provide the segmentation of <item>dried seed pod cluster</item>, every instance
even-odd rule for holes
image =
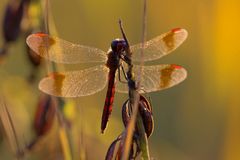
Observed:
[[[0,61],[3,61],[6,56],[8,53],[8,49],[13,41],[15,43],[22,34],[24,39],[30,34],[34,31],[34,32],[42,30],[43,26],[43,21],[42,16],[40,11],[41,1],[29,0],[12,0],[7,3],[5,11],[3,16],[2,29],[3,44],[1,45],[0,52]],[[26,45],[26,49],[27,57],[29,61],[33,68],[28,78],[30,82],[34,82],[36,75],[36,70],[40,64],[41,60],[40,56],[39,56]]]
[[[142,119],[147,137],[148,137],[152,134],[154,126],[154,123],[152,113],[152,108],[148,100],[144,96],[140,95],[139,106],[139,111],[142,118]],[[129,100],[128,100],[123,104],[122,111],[122,119],[125,127],[126,127],[130,119],[131,113],[131,106],[129,104]]]
[[[44,94],[42,94],[39,99],[39,101],[37,105],[37,109],[36,109],[34,121],[33,128],[36,134],[36,138],[29,144],[26,147],[26,149],[30,150],[37,142],[38,141],[40,137],[44,136],[52,127],[54,120],[56,112],[56,108],[58,104],[57,105],[57,101],[54,97]]]
[[[10,42],[15,41],[18,37],[21,30],[21,23],[23,16],[24,10],[24,6],[26,2],[25,0],[21,0],[20,2],[16,1],[11,1],[7,4],[4,17],[3,24],[3,35],[5,42]]]
[[[41,64],[42,60],[42,58],[38,55],[27,45],[26,46],[26,50],[28,59],[32,66],[32,69],[28,78],[29,82],[31,83],[35,81],[37,74],[37,70]],[[30,31],[29,33],[31,33]]]
[[[38,103],[37,109],[35,113],[34,127],[35,133],[36,131],[37,136],[41,136],[48,132],[51,127],[52,126],[55,115],[56,108],[57,102],[55,98],[45,94],[43,94],[43,95],[40,99]]]
[[[108,149],[105,159],[106,160],[107,160],[118,159],[116,160],[122,159],[123,143],[122,134],[115,140],[114,140]],[[128,159],[134,159],[139,155],[140,151],[140,150],[137,144],[137,139],[135,135],[133,138],[133,142],[132,142],[130,151]]]
[[[141,116],[143,123],[146,135],[148,136],[146,137],[150,137],[153,131],[154,127],[154,122],[152,112],[152,107],[150,103],[147,99],[147,98],[142,95],[140,95],[139,106],[139,112]],[[123,149],[123,143],[122,134],[119,136],[113,141],[108,150],[105,159],[108,160],[117,159],[121,159],[121,157]],[[134,134],[128,159],[134,159],[139,155],[140,151],[138,140],[139,135],[137,127],[135,127],[135,129]],[[125,127],[127,126],[130,120],[132,112],[132,109],[130,105],[129,100],[128,100],[126,101],[125,101],[122,107],[122,120]]]
[[[9,1],[6,7],[4,14],[2,26],[3,32],[2,30],[3,34],[4,43],[0,51],[0,55],[1,57],[7,54],[7,48],[9,43],[16,41],[20,34],[22,30],[21,25],[23,20],[24,14],[26,11],[28,7],[30,1],[28,0],[22,0],[18,1],[16,0],[12,0],[14,1]]]

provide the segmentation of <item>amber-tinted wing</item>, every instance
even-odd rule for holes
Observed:
[[[188,34],[186,30],[185,29],[177,28],[175,29],[174,29],[150,40],[145,43],[144,52],[144,61],[150,61],[158,59],[170,53],[180,46],[186,39]],[[133,54],[132,57],[133,61],[140,61],[141,59],[141,52],[142,44],[140,43],[141,44],[134,45],[130,48]]]
[[[70,42],[64,40],[57,37],[52,37],[47,34],[39,33],[35,33],[37,34],[32,34],[27,37],[26,42],[30,48],[40,56],[55,62],[60,63],[70,64],[79,63],[100,62],[105,62],[107,58],[107,53],[99,49],[82,45],[74,44]]]
[[[99,66],[92,67],[87,69],[76,71],[57,73],[58,72],[52,73],[48,76],[42,79],[39,84],[39,89],[44,92],[51,95],[62,97],[79,97],[84,96],[91,95],[102,90],[106,85],[107,82],[108,68],[103,65],[99,65]]]
[[[142,77],[141,88],[140,93],[147,92],[152,92],[162,90],[176,85],[183,81],[187,76],[187,72],[183,67],[173,64],[167,64],[163,65],[143,66],[143,73],[141,79]],[[128,87],[125,83],[118,82],[116,85],[116,89],[118,92],[127,93],[128,91]],[[139,67],[141,66],[135,65],[133,71],[136,79],[138,74],[139,76]]]

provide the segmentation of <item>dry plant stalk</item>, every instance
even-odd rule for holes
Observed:
[[[57,119],[58,119],[59,127],[59,136],[63,153],[63,155],[65,160],[72,160],[72,153],[69,141],[70,141],[68,135],[68,131],[65,120],[62,113],[59,109],[57,105],[56,107]],[[44,0],[42,6],[43,4],[44,14],[45,12],[44,16],[45,32],[48,34],[50,34],[50,32],[54,32],[56,35],[57,33],[54,22],[53,23],[52,15],[50,12],[50,4],[49,0]],[[57,69],[54,63],[48,61],[47,66],[48,73],[51,70],[56,71]],[[58,99],[59,105],[64,106],[65,102],[59,98]],[[51,21],[51,27],[49,24]],[[49,45],[48,43],[47,46]],[[49,42],[48,40],[47,42]]]
[[[142,119],[140,115],[138,113],[138,104],[140,99],[140,95],[139,94],[136,90],[139,90],[141,85],[142,67],[144,63],[144,48],[146,36],[146,14],[147,4],[146,0],[144,0],[143,18],[143,22],[142,27],[143,25],[142,32],[142,40],[141,57],[139,75],[137,78],[137,87],[134,91],[130,91],[129,93],[130,97],[133,97],[133,101],[130,101],[130,102],[133,107],[133,111],[130,122],[129,123],[125,132],[124,139],[124,149],[122,159],[127,159],[128,155],[129,155],[130,149],[131,144],[135,126],[136,121],[137,123],[137,128],[139,129],[140,135],[140,146],[142,153],[142,158],[145,159],[150,159],[148,144],[147,137],[145,133],[145,132]]]

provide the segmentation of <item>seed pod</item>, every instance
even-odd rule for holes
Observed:
[[[34,128],[37,135],[37,136],[41,136],[45,134],[51,127],[53,123],[55,115],[55,108],[57,104],[56,100],[52,97],[44,94],[40,99],[38,104],[35,116],[34,124]]]
[[[142,118],[146,134],[147,134],[147,138],[148,137],[152,134],[154,126],[154,123],[152,113],[152,108],[150,104],[146,98],[144,96],[140,95],[139,106],[139,111]],[[122,111],[122,119],[125,127],[126,127],[130,119],[131,115],[131,108],[129,104],[129,100],[128,100],[123,104]]]
[[[126,101],[125,101],[122,107],[122,120],[125,127],[126,127],[129,122],[131,114],[130,116],[130,112],[131,113],[129,110],[131,109],[129,105],[129,100],[128,100]]]
[[[152,107],[150,103],[146,98],[147,97],[145,97],[141,95],[140,96],[140,102],[144,104],[151,113],[152,113]]]
[[[122,135],[120,135],[117,139],[113,141],[108,150],[106,155],[105,160],[118,160],[122,159],[123,144],[122,139]],[[133,143],[131,145],[129,156],[128,160],[129,159],[136,159],[133,157],[136,157],[139,152],[136,151],[138,151],[136,148],[134,153],[134,145],[135,141],[133,138]],[[136,145],[135,145],[136,147],[138,146]]]
[[[41,57],[37,54],[30,48],[26,45],[27,49],[27,52],[28,58],[31,63],[34,67],[38,67],[40,65],[41,61]]]
[[[14,1],[12,1],[7,4],[4,16],[3,25],[3,35],[6,43],[7,42],[11,42],[16,40],[17,39],[21,29],[21,22],[23,17],[25,0],[21,0],[20,2]]]
[[[121,137],[119,137],[115,140],[114,140],[108,149],[105,159],[106,160],[112,160],[114,156],[114,151],[115,153],[117,143],[120,143]]]
[[[154,123],[152,114],[151,110],[148,110],[152,108],[151,107],[147,105],[150,103],[148,101],[144,101],[146,100],[144,96],[144,100],[141,100],[140,98],[139,107],[139,111],[142,118],[146,134],[147,134],[147,137],[150,137],[153,131],[154,127]]]
[[[27,58],[28,56],[29,61],[32,65],[32,66],[36,68],[41,64],[41,60],[42,58],[36,53],[26,44]],[[26,32],[25,36],[26,34],[26,37],[34,32],[32,31],[34,30],[30,29]]]
[[[26,51],[27,57],[32,66],[28,79],[29,82],[31,83],[35,82],[38,72],[38,69],[42,61],[42,58],[36,53],[26,44]],[[32,31],[30,30],[25,34],[28,35],[32,33]]]

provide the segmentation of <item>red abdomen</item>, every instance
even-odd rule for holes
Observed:
[[[105,103],[102,116],[101,128],[101,132],[103,133],[107,125],[108,120],[110,115],[112,111],[113,102],[114,98],[115,90],[115,75],[116,69],[110,69],[108,77],[108,87],[106,96],[105,101]]]

